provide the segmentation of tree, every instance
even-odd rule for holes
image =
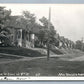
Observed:
[[[7,46],[11,45],[10,40],[7,36],[10,32],[9,30],[5,25],[9,20],[10,19],[11,11],[12,10],[6,10],[5,7],[0,7],[0,46]]]
[[[50,29],[48,29],[48,19],[44,17],[43,17],[40,19],[38,20],[43,24],[42,29],[42,31],[41,29],[38,35],[38,37],[42,44],[43,43],[47,43],[48,39],[50,41],[48,42],[52,44],[54,41],[55,36],[56,34],[56,30],[54,30],[54,26],[53,26],[51,22],[50,24]]]
[[[47,18],[43,17],[40,19],[38,20],[43,24],[43,28],[49,29],[48,28],[48,22]]]
[[[76,49],[82,50],[82,41],[78,40],[76,42]]]
[[[8,32],[9,34],[9,30],[5,27],[5,23],[10,19],[11,10],[6,10],[5,7],[0,7],[0,33],[6,35],[7,35]],[[4,32],[3,33],[3,31],[4,31]]]
[[[26,23],[25,24],[26,28],[25,29],[30,32],[32,32],[33,29],[36,25],[36,19],[35,15],[31,13],[28,11],[23,11],[23,16],[22,21]]]

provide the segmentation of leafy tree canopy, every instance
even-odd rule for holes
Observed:
[[[47,18],[43,17],[40,19],[38,20],[43,24],[42,28],[39,33],[38,37],[41,42],[44,41],[42,42],[47,42],[49,39],[50,43],[53,43],[56,33],[56,30],[54,30],[54,27],[50,21],[50,28],[48,30],[48,23],[49,23]]]
[[[6,34],[8,32],[9,32],[5,27],[5,23],[10,19],[11,11],[12,10],[6,10],[5,7],[0,7],[0,33]],[[4,33],[3,32],[4,30]]]

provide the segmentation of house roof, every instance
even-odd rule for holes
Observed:
[[[22,25],[21,23],[20,25],[18,21],[17,20],[22,16],[10,16],[10,20],[5,23],[5,27],[18,28],[23,28]]]
[[[27,27],[25,21],[23,21],[23,24],[19,23],[20,19],[22,18],[22,16],[11,16],[9,21],[5,23],[5,27],[9,27],[9,28],[15,28],[15,29],[19,29],[20,28],[20,29],[26,29]],[[27,31],[31,31],[32,33],[38,33],[42,27],[39,24],[36,24],[32,27],[32,30],[30,28],[28,28],[28,30]],[[29,27],[29,26],[28,26]]]

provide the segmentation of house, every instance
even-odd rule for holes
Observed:
[[[63,48],[61,47],[66,48],[72,48],[74,43],[72,42],[74,41],[68,40],[69,39],[62,37],[64,36],[60,36],[59,41],[59,48]]]
[[[11,33],[9,37],[10,38],[13,45],[23,47],[29,48],[30,47],[34,47],[34,43],[35,35],[33,32],[30,32],[25,30],[25,25],[23,28],[23,25],[18,23],[18,21],[17,21],[19,17],[20,16],[11,16],[11,20],[7,23],[6,22],[5,27],[7,27],[10,31]]]

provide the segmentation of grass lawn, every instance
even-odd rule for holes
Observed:
[[[12,63],[0,64],[0,73],[5,73],[3,72],[8,73],[8,72],[11,73],[23,73],[21,72],[29,73],[29,76],[34,76],[39,73],[40,73],[40,76],[58,76],[59,73],[63,73],[63,74],[67,73],[71,74],[78,73],[84,73],[84,61],[63,61],[58,58],[60,57],[56,57],[54,58],[50,58],[50,59],[48,62],[45,58],[39,59],[38,59],[30,61],[23,61]]]
[[[43,53],[43,54],[35,50],[31,49],[22,48],[18,47],[0,47],[0,53],[4,53],[9,54],[18,55],[28,57],[35,57],[44,56],[47,55]]]
[[[0,53],[10,54],[23,56],[28,57],[35,57],[46,56],[47,54],[47,49],[41,48],[30,48],[29,50],[29,48],[15,47],[0,47]],[[64,54],[59,50],[55,49],[51,49],[53,50],[50,50],[50,54],[52,55],[59,54]]]
[[[36,74],[40,74],[40,76],[58,76],[59,73],[65,74],[67,73],[72,74],[76,74],[80,73],[80,74],[84,73],[84,63],[83,59],[82,61],[70,61],[70,59],[74,59],[78,57],[81,57],[80,60],[84,58],[84,56],[83,58],[84,52],[81,52],[77,50],[71,50],[71,51],[69,50],[66,52],[70,52],[72,51],[72,53],[68,53],[64,55],[61,55],[61,54],[56,57],[51,57],[49,61],[48,62],[46,58],[44,58],[34,59],[30,61],[28,60],[24,60],[24,57],[27,57],[29,60],[29,56],[31,60],[32,57],[35,57],[46,56],[46,54],[43,54],[35,50],[23,48],[19,48],[15,47],[17,48],[13,47],[15,48],[11,47],[3,48],[0,47],[0,53],[6,53],[10,54],[19,55],[14,57],[12,56],[0,56],[0,74],[3,73],[28,73],[30,77],[31,76],[36,76]],[[11,59],[11,62],[4,63],[6,61],[10,61]],[[22,61],[18,59],[22,59],[24,61]],[[22,57],[17,57],[19,56],[24,56]],[[16,58],[17,60],[15,63]],[[76,59],[79,60],[79,59],[80,58]],[[13,63],[12,61],[13,59]],[[1,63],[2,61],[3,63]]]

